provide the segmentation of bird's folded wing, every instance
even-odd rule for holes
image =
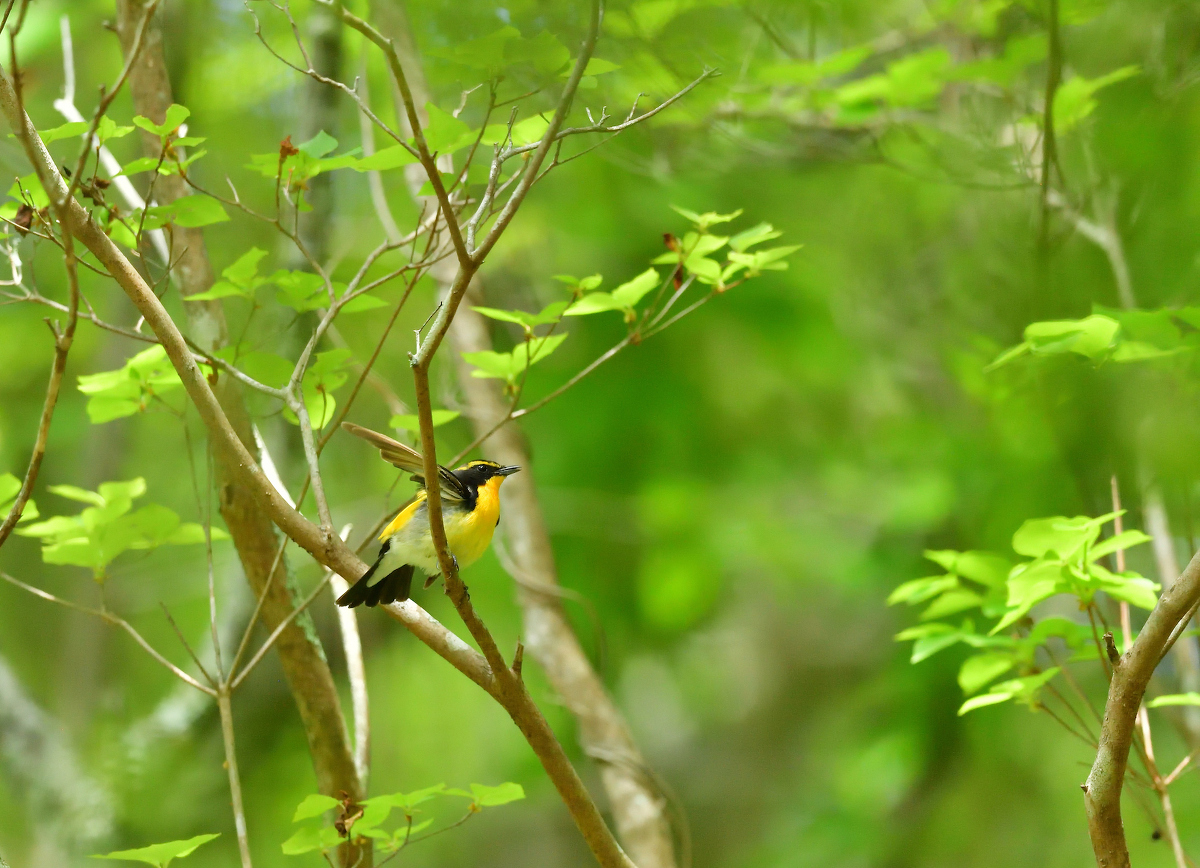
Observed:
[[[422,455],[412,448],[378,432],[347,422],[343,422],[343,429],[365,440],[378,448],[383,459],[400,469],[413,474],[419,483],[424,485],[424,461]],[[438,465],[440,487],[443,497],[456,501],[466,500],[470,494],[464,489],[463,483],[447,469]]]

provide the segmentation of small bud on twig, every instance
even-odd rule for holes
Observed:
[[[1114,641],[1112,631],[1105,633],[1103,637],[1105,644],[1108,657],[1115,670],[1120,664],[1120,655],[1117,650]]]

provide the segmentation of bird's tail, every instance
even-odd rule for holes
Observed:
[[[409,599],[414,569],[413,565],[405,565],[393,571],[381,579],[371,582],[372,578],[382,559],[382,553],[380,559],[351,587],[336,600],[337,604],[344,607],[353,608],[364,604],[369,607],[396,602],[401,602]]]

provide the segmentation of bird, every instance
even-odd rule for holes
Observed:
[[[427,572],[426,588],[436,580],[440,568],[429,524],[423,457],[419,452],[387,436],[352,423],[343,423],[343,428],[378,448],[383,459],[403,470],[414,474],[411,478],[421,486],[413,500],[383,529],[378,539],[382,542],[376,561],[359,580],[336,600],[338,605],[349,608],[401,602],[409,598],[415,567]],[[467,567],[481,557],[490,543],[500,516],[499,488],[505,478],[522,469],[515,465],[503,466],[490,460],[475,460],[453,470],[438,465],[438,483],[441,496],[443,525],[451,554],[459,567]]]

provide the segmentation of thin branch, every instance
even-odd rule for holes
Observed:
[[[147,653],[181,680],[200,691],[214,697],[218,694],[214,689],[198,681],[165,658],[138,633],[135,628],[122,618],[106,610],[92,608],[58,597],[43,590],[27,584],[1,571],[0,578],[40,598],[99,618],[126,631]]]
[[[231,702],[231,686],[223,684],[217,696],[225,756],[225,766],[227,770],[237,837],[242,868],[252,868],[252,863],[247,834],[247,828],[237,761]]]

